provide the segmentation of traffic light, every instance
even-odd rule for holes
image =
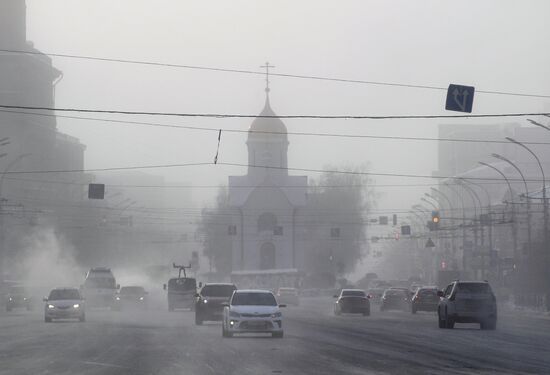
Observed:
[[[437,230],[439,229],[439,225],[441,218],[440,219],[440,214],[438,210],[434,210],[433,212],[432,210],[431,222],[432,222],[430,230]]]

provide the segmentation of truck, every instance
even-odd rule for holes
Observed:
[[[116,284],[116,280],[110,268],[104,267],[96,267],[90,269],[86,274],[84,283],[81,287],[81,293],[86,300],[88,306],[93,307],[109,308],[113,307],[115,299],[115,295],[120,286]]]
[[[184,308],[193,311],[195,310],[195,296],[197,292],[197,287],[196,278],[186,277],[186,269],[191,268],[191,265],[187,266],[177,265],[174,262],[172,267],[179,270],[177,278],[175,277],[168,280],[168,283],[163,285],[163,289],[167,291],[168,312],[174,311],[176,309],[180,309]],[[182,274],[183,271],[183,278]]]

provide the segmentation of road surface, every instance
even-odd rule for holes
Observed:
[[[28,312],[22,311],[0,313],[0,374],[240,374],[502,374],[550,374],[550,318],[539,316],[517,316],[501,313],[497,331],[480,331],[476,325],[457,325],[454,330],[437,329],[436,315],[429,313],[412,314],[401,312],[380,313],[374,305],[371,317],[355,316],[333,316],[331,298],[303,298],[300,307],[290,307],[285,310],[285,336],[282,340],[260,335],[222,339],[220,323],[209,323],[195,327],[192,312],[149,311],[129,314],[106,311],[88,311],[86,323],[70,322],[44,323],[41,311]]]

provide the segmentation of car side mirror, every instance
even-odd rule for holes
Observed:
[[[228,302],[225,302],[221,303],[221,306],[228,307],[230,306]]]
[[[288,306],[285,304],[279,304],[278,307],[280,308],[284,308]]]
[[[444,295],[443,291],[437,291],[437,296],[440,297],[444,297]]]
[[[167,285],[165,284],[163,284],[163,290],[166,290],[167,289]]]

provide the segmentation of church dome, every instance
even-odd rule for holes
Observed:
[[[287,136],[287,129],[283,122],[282,122],[280,118],[272,117],[256,117],[252,123],[249,128],[249,136],[259,135],[261,136],[263,132],[270,133],[277,133]],[[271,108],[270,106],[269,97],[267,97],[266,100],[265,105],[262,111],[258,116],[277,116]]]

